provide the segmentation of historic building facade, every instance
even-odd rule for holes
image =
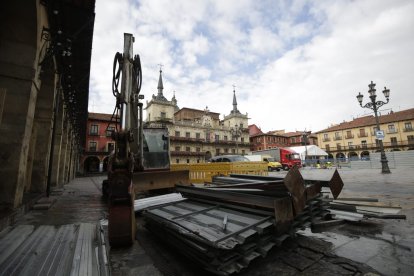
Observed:
[[[220,113],[212,112],[207,107],[203,110],[188,108],[178,108],[175,94],[170,102],[163,95],[163,90],[162,71],[160,70],[157,95],[153,95],[151,100],[147,102],[146,111],[147,117],[146,124],[151,126],[164,125],[168,127],[170,138],[170,145],[171,163],[202,163],[214,156],[228,154],[247,154],[250,150],[248,126],[248,118],[247,114],[243,114],[238,110],[235,92],[233,90],[233,108],[227,116],[220,120]]]
[[[283,130],[279,130],[271,131],[264,133],[255,125],[249,126],[250,138],[251,151],[263,150],[281,147],[288,147],[308,145],[317,145],[317,136],[310,132],[306,132],[306,140],[304,137],[305,132],[287,132],[287,133]]]
[[[111,134],[115,129],[115,121],[111,120],[112,116],[111,114],[93,113],[89,113],[88,118],[85,146],[81,160],[80,172],[87,173],[94,173],[107,171],[108,157],[115,146],[115,141],[112,139]]]
[[[331,158],[347,159],[358,158],[369,158],[370,153],[379,152],[379,143],[376,137],[376,127],[375,116],[370,116],[360,117],[348,122],[344,122],[339,124],[317,132],[319,146],[329,153]],[[385,137],[383,141],[385,151],[391,151],[414,150],[414,108],[397,112],[391,112],[388,114],[379,116],[380,127],[385,133]]]

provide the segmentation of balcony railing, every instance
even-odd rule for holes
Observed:
[[[332,140],[328,137],[324,137],[322,140],[324,141],[322,142],[327,142]]]
[[[207,140],[204,138],[190,138],[184,137],[170,136],[170,140],[176,142],[198,143],[212,144],[225,145],[230,145],[235,146],[236,144],[236,141],[232,140],[217,140],[213,139]],[[239,146],[243,146],[248,147],[250,146],[250,142],[240,142],[240,140],[237,144]]]
[[[403,131],[406,132],[410,132],[414,131],[414,128],[410,127],[408,128],[403,128]]]
[[[199,152],[183,151],[171,151],[171,156],[204,156],[207,154],[204,152]]]
[[[334,136],[334,138],[333,138],[335,141],[342,140],[342,136]]]
[[[359,133],[358,136],[359,138],[368,137],[368,133]]]
[[[174,141],[191,142],[189,143],[193,142],[197,142],[202,143],[200,142],[205,142],[205,138],[192,138],[184,137],[174,136],[170,136],[170,140],[173,141]]]
[[[155,117],[154,116],[153,121],[160,122],[167,122],[171,123],[173,121],[172,118],[162,117]]]
[[[347,134],[345,137],[345,139],[353,139],[354,138],[354,134]]]
[[[398,129],[389,129],[385,132],[388,134],[391,134],[398,133]]]
[[[329,147],[329,152],[347,151],[360,150],[377,150],[380,148],[378,143],[366,143],[368,144],[363,144],[347,146],[333,147]],[[404,141],[387,142],[383,142],[384,149],[391,148],[399,148],[414,147],[414,140],[408,140]]]

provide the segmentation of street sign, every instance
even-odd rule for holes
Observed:
[[[383,130],[377,130],[376,133],[376,138],[379,140],[383,140],[385,136],[385,134]]]

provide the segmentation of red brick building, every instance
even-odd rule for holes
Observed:
[[[300,146],[304,145],[303,136],[303,132],[298,131],[285,133],[285,130],[279,130],[271,131],[264,133],[255,125],[250,125],[249,128],[251,151],[261,150],[274,148],[279,147],[287,147]],[[317,145],[317,136],[307,132],[307,145]]]
[[[283,134],[288,137],[289,137],[289,141],[290,147],[299,146],[303,146],[305,145],[304,140],[304,132],[302,131],[296,131],[294,132],[288,132]],[[312,132],[306,132],[307,138],[307,145],[318,145],[317,141],[317,137],[316,135],[311,133]]]
[[[81,169],[83,173],[88,173],[103,172],[107,170],[108,157],[111,151],[114,149],[115,143],[111,137],[111,133],[115,128],[115,122],[111,120],[112,114],[90,113],[88,115],[85,147],[81,159]]]

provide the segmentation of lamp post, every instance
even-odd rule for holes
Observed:
[[[236,147],[236,154],[238,154],[238,139],[241,135],[242,131],[242,127],[237,125],[237,123],[234,127],[230,128],[230,132],[231,134],[233,139],[235,139]]]
[[[379,120],[377,112],[380,107],[388,103],[389,101],[390,90],[385,87],[384,88],[383,93],[386,99],[386,102],[380,101],[376,101],[376,93],[375,84],[371,81],[372,82],[368,85],[369,89],[368,93],[369,93],[371,102],[369,102],[363,106],[362,103],[363,99],[363,95],[359,92],[360,93],[356,96],[359,103],[361,107],[366,108],[372,109],[374,112],[376,122],[377,130],[379,132],[380,128]],[[385,153],[383,144],[382,139],[378,139],[379,144],[381,153],[381,155],[382,173],[386,174],[391,173],[388,165],[388,161],[386,156]]]
[[[308,156],[307,149],[307,144],[308,132],[307,134],[306,130],[304,130],[303,135],[303,142],[305,146],[305,167],[307,164],[307,154]]]

